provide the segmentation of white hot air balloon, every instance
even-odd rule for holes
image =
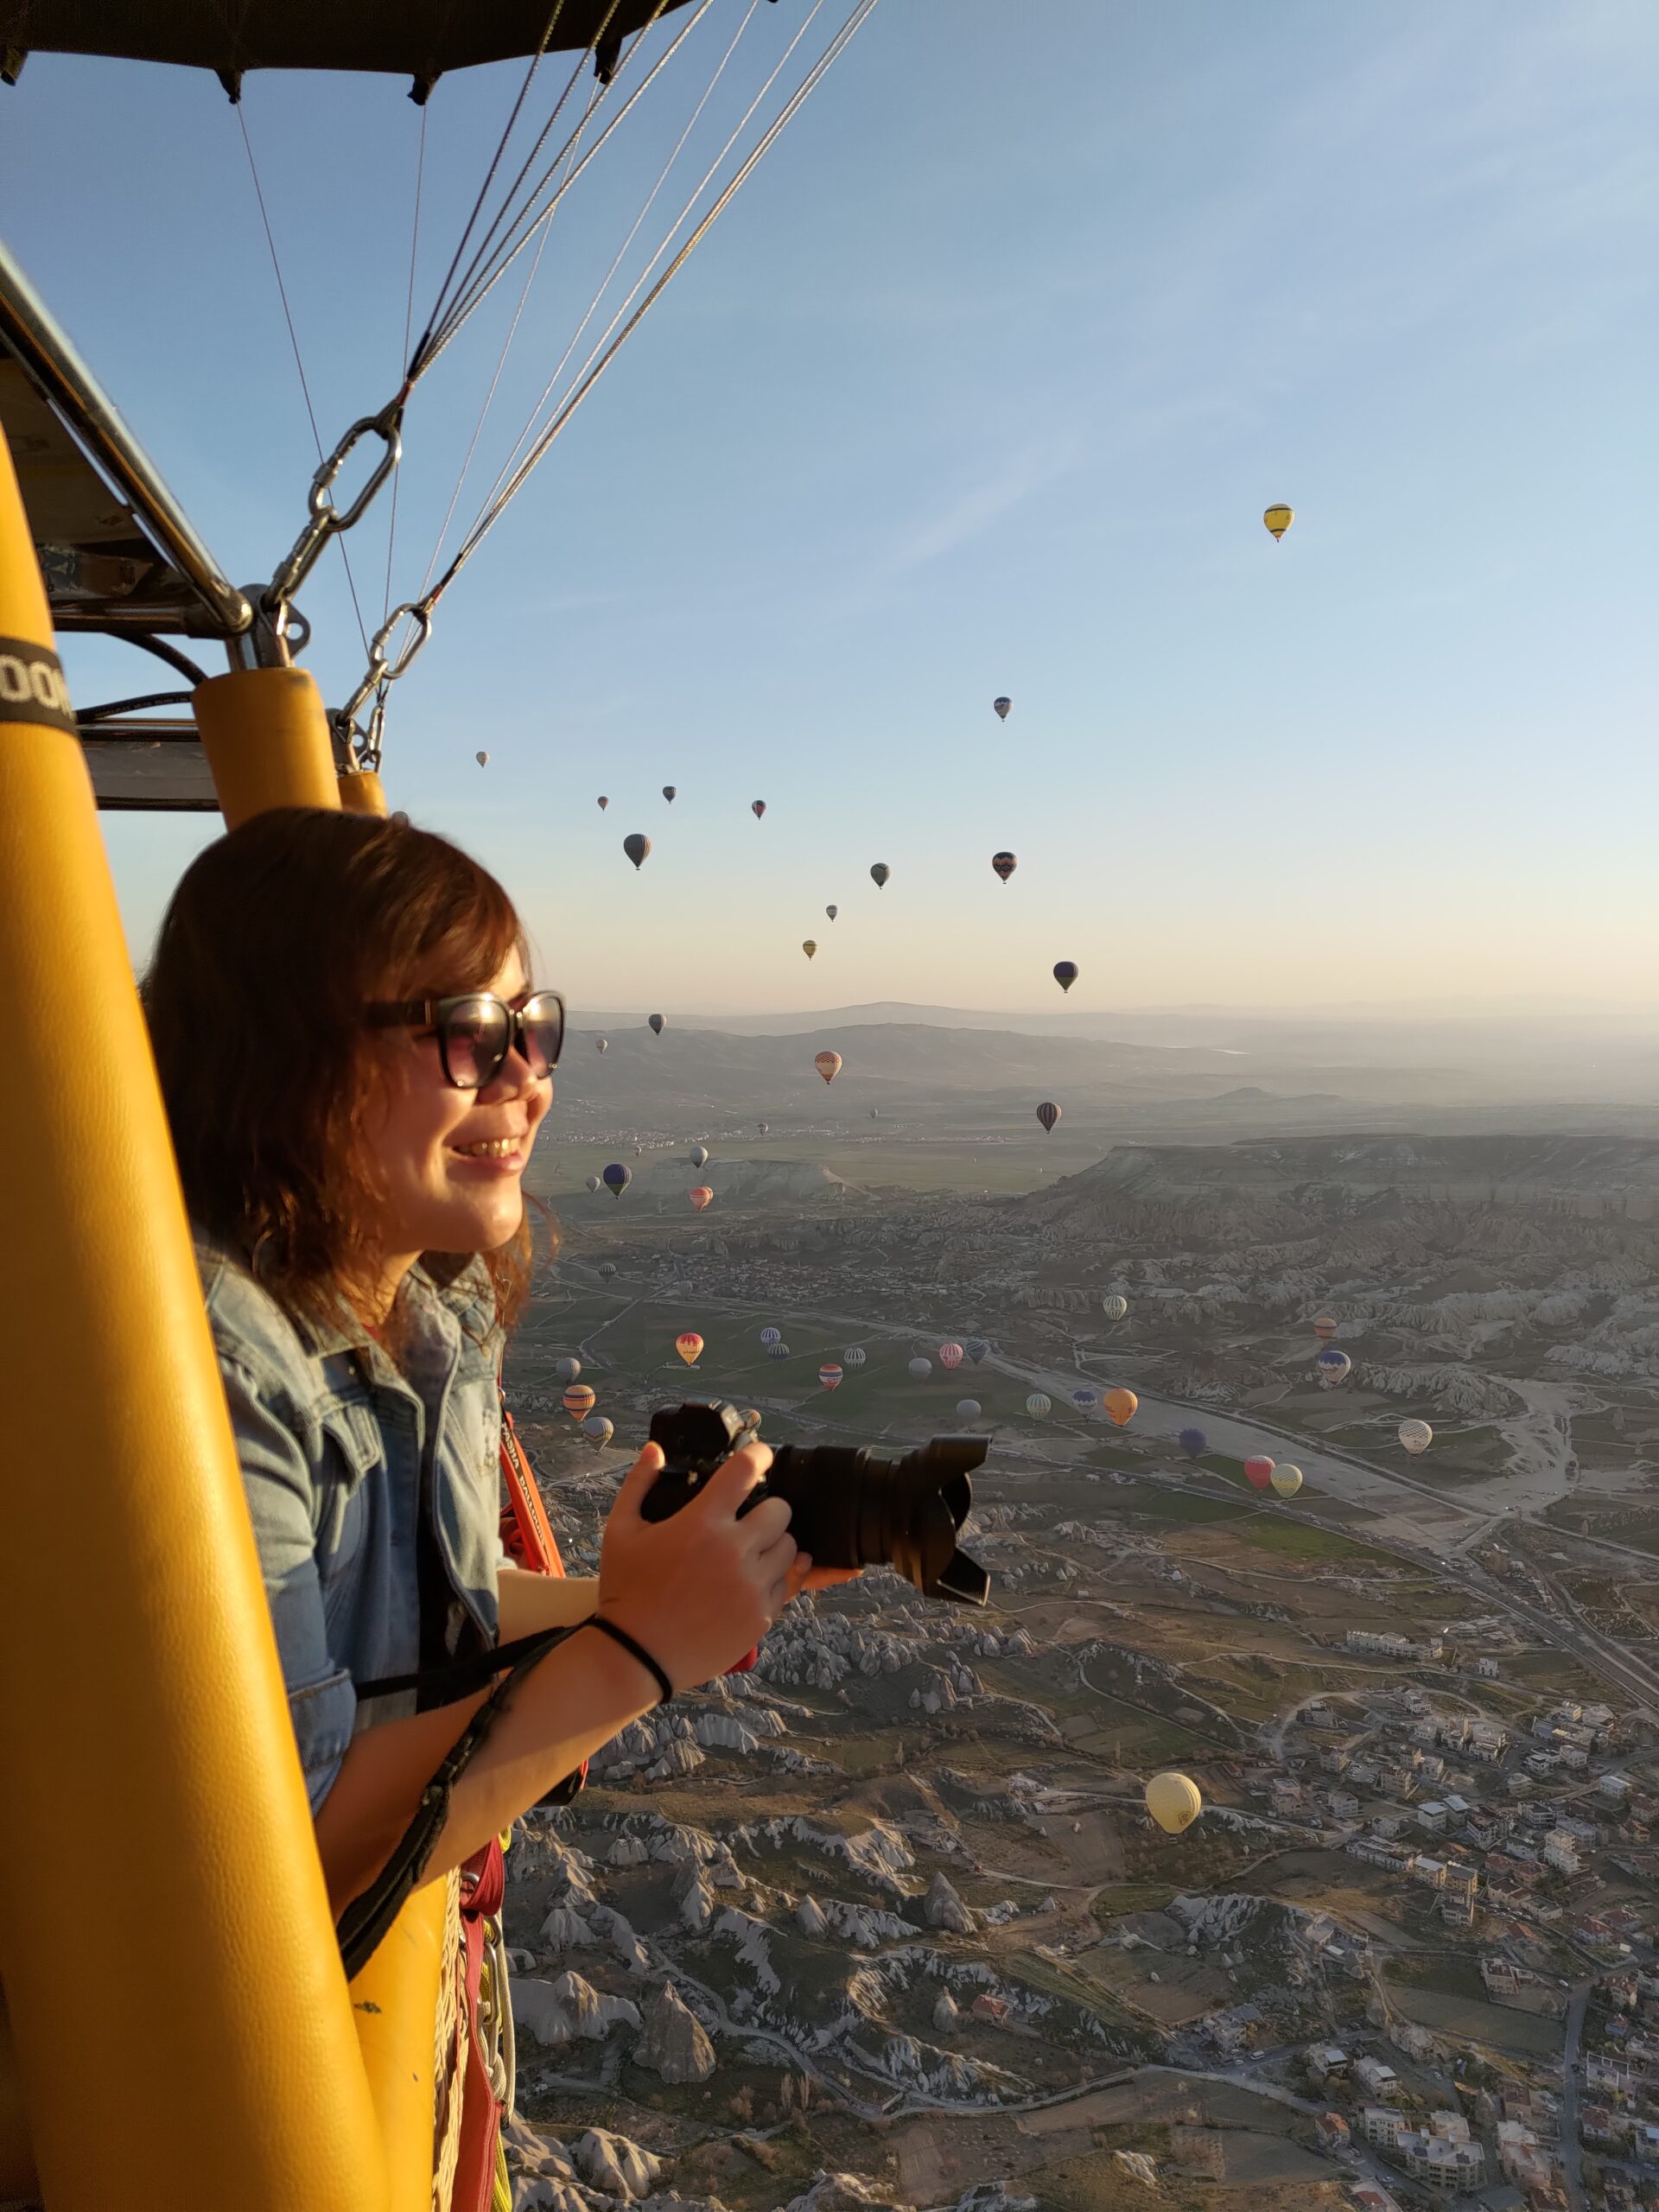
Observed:
[[[1103,1313],[1107,1319],[1113,1322],[1122,1321],[1127,1315],[1128,1310],[1128,1300],[1122,1294],[1110,1294],[1103,1299]]]
[[[1033,1391],[1026,1399],[1026,1411],[1034,1418],[1043,1418],[1047,1416],[1052,1409],[1052,1400],[1045,1393]]]
[[[1433,1440],[1433,1431],[1427,1422],[1416,1419],[1409,1419],[1400,1425],[1397,1433],[1399,1441],[1407,1452],[1414,1457],[1425,1452]]]

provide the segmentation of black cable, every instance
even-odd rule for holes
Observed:
[[[77,710],[77,720],[82,728],[125,715],[158,707],[191,704],[194,696],[193,691],[144,695],[102,702],[95,706]]]

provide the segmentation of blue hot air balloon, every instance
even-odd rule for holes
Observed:
[[[601,1180],[613,1196],[619,1198],[632,1179],[632,1171],[623,1163],[613,1163],[606,1166],[602,1172]]]
[[[1092,1389],[1080,1387],[1071,1394],[1074,1405],[1085,1411],[1093,1410],[1098,1404],[1097,1394]]]
[[[649,837],[640,833],[632,833],[624,838],[623,842],[624,852],[638,871],[652,851],[652,842]]]
[[[1052,972],[1055,979],[1064,992],[1068,992],[1077,979],[1079,972],[1077,963],[1069,960],[1064,960],[1055,963]]]
[[[760,1333],[760,1340],[762,1344],[768,1347],[774,1345],[781,1340],[781,1331],[774,1325],[767,1325]]]
[[[1196,1427],[1189,1427],[1180,1430],[1177,1440],[1182,1451],[1193,1459],[1199,1458],[1207,1450],[1207,1437],[1203,1430]]]
[[[1326,1345],[1316,1356],[1315,1363],[1322,1381],[1327,1387],[1338,1385],[1344,1382],[1351,1371],[1352,1363],[1350,1356],[1333,1345]]]
[[[970,1362],[976,1365],[982,1363],[988,1351],[987,1341],[975,1338],[965,1340],[964,1349]]]

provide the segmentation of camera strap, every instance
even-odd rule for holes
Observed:
[[[348,1980],[357,1974],[378,1947],[410,1895],[419,1887],[448,1815],[454,1788],[505,1709],[517,1684],[540,1660],[587,1623],[579,1623],[542,1631],[445,1667],[358,1685],[359,1699],[442,1686],[447,1694],[440,1702],[453,1702],[482,1687],[498,1674],[501,1677],[423,1789],[418,1809],[383,1869],[370,1887],[348,1904],[336,1923],[336,1935]]]

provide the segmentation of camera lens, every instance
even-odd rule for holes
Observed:
[[[925,1595],[976,1605],[987,1603],[989,1587],[988,1573],[958,1547],[957,1539],[972,1506],[970,1471],[985,1459],[989,1440],[981,1438],[937,1438],[895,1463],[863,1448],[785,1446],[775,1456],[766,1485],[768,1494],[783,1497],[791,1507],[791,1533],[817,1566],[849,1568],[887,1563]]]

